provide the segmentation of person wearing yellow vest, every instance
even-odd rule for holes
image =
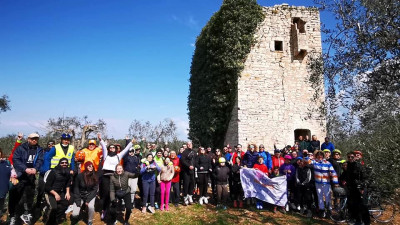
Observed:
[[[48,169],[56,167],[61,159],[63,158],[67,158],[70,165],[71,173],[72,174],[74,170],[75,162],[75,155],[74,150],[75,150],[73,145],[70,145],[71,136],[68,134],[63,133],[61,136],[61,143],[58,144],[52,147],[45,155],[44,166],[48,168]]]

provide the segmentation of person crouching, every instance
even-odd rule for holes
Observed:
[[[48,218],[46,224],[52,225],[56,224],[60,224],[66,220],[65,216],[65,212],[69,205],[69,201],[71,197],[70,192],[71,180],[69,164],[67,158],[61,158],[57,166],[49,172],[48,176],[45,179],[45,193],[46,191],[45,197],[47,202],[49,206]]]

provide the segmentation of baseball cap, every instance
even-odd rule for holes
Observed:
[[[39,134],[35,133],[32,133],[28,135],[28,138],[39,138]]]

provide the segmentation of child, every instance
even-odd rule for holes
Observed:
[[[281,176],[280,171],[278,166],[275,166],[273,169],[272,174],[271,172],[270,177],[271,179],[277,177]],[[285,214],[286,212],[284,208],[285,207],[281,207],[281,212]],[[277,211],[277,207],[278,206],[274,205],[274,209],[273,210],[275,214]]]
[[[217,167],[215,171],[215,175],[217,184],[217,207],[220,207],[225,210],[227,208],[225,204],[228,196],[228,180],[230,172],[230,169],[225,165],[226,161],[226,159],[222,157],[220,159],[219,157],[219,162],[220,166]]]
[[[254,164],[253,168],[257,170],[259,170],[264,173],[268,176],[268,169],[266,165],[264,163],[264,158],[261,156],[259,156],[256,164]],[[262,208],[263,210],[263,202],[259,200],[257,200],[256,207],[256,208],[261,210]]]
[[[296,172],[295,179],[296,177],[295,194],[295,205],[296,203],[298,210],[300,207],[300,213],[303,214],[306,210],[307,212],[307,217],[311,217],[312,216],[311,207],[312,202],[312,198],[310,194],[310,183],[312,175],[310,168],[308,166],[308,159],[306,158],[303,160],[299,160],[297,161],[298,165]]]
[[[234,208],[237,208],[238,206],[238,200],[239,202],[239,208],[243,208],[243,200],[244,192],[241,184],[240,175],[240,170],[243,166],[241,162],[241,157],[236,157],[235,160],[235,162],[232,167],[232,183],[233,181],[232,190],[231,189],[234,202],[233,204]]]
[[[293,199],[294,193],[293,195],[295,180],[295,168],[292,164],[291,162],[292,158],[290,155],[286,155],[284,156],[285,162],[280,168],[280,173],[287,176],[287,185],[288,197],[288,201],[292,203],[290,204],[293,210],[294,208],[295,210],[295,206],[293,203]],[[286,210],[288,211],[288,207]]]
[[[165,210],[169,212],[169,200],[171,184],[171,181],[174,175],[174,168],[173,164],[170,160],[169,158],[165,158],[164,165],[161,169],[160,176],[161,199],[160,210],[163,211],[165,205]]]

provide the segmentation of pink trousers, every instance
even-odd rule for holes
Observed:
[[[167,210],[168,210],[168,204],[170,195],[171,181],[161,181],[160,185],[161,193],[161,206],[160,204],[161,209],[164,209],[164,205],[165,205]]]

